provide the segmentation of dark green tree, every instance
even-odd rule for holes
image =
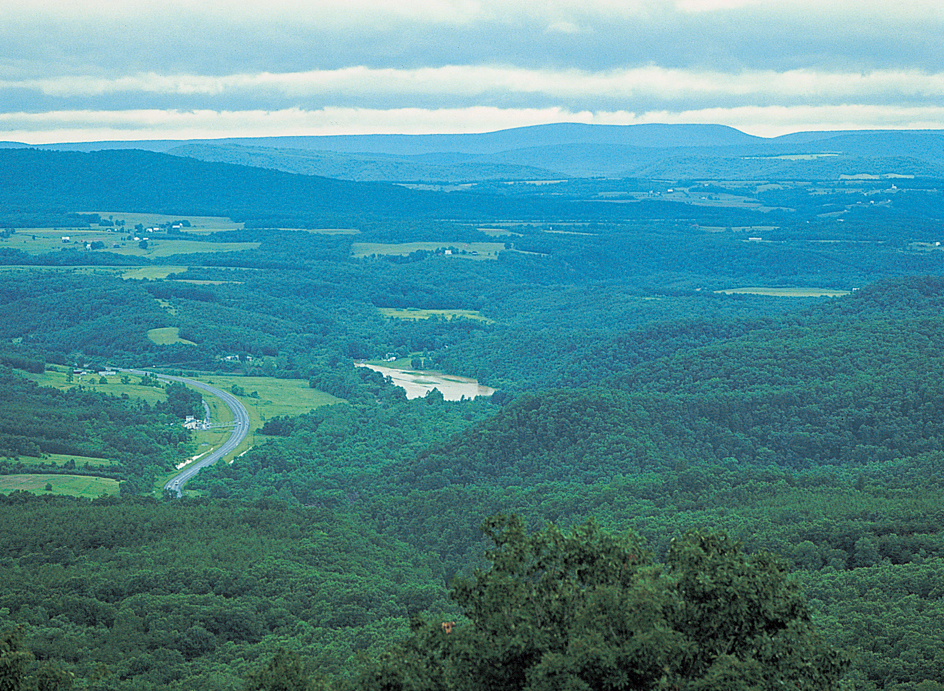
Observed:
[[[567,533],[554,526],[528,535],[521,518],[501,516],[490,518],[483,528],[495,546],[485,554],[492,567],[455,582],[452,595],[468,618],[468,622],[413,623],[413,635],[360,677],[360,689],[455,689],[467,691],[669,689],[833,689],[847,667],[846,658],[818,637],[803,599],[787,578],[782,564],[770,555],[744,556],[740,545],[723,535],[694,533],[674,541],[665,566],[655,564],[634,535],[613,536],[589,521]]]
[[[0,634],[0,691],[18,691],[26,686],[28,667],[34,656],[23,646],[21,629],[11,629]]]
[[[305,670],[302,661],[296,652],[280,648],[264,668],[249,675],[246,691],[315,691],[319,688]]]

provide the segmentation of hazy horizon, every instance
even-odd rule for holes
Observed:
[[[558,122],[597,124],[724,124],[764,138],[803,130],[944,129],[944,57],[938,47],[944,30],[944,6],[926,0],[903,6],[888,0],[837,2],[742,0],[627,0],[557,0],[540,4],[486,0],[422,0],[408,6],[375,0],[323,0],[302,9],[287,0],[187,4],[177,0],[94,0],[69,7],[43,0],[23,0],[0,9],[0,139],[31,144],[122,140],[365,134],[471,133]]]

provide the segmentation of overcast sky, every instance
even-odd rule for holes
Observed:
[[[96,0],[11,0],[0,3],[0,140],[38,143],[116,139],[177,139],[238,136],[373,133],[481,132],[547,122],[634,123],[718,123],[764,137],[812,129],[944,128],[944,4],[939,0],[568,0],[522,2],[515,0]]]

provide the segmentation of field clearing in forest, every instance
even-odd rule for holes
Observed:
[[[343,400],[309,386],[308,381],[303,379],[285,379],[270,377],[247,377],[235,375],[222,375],[214,374],[203,376],[186,375],[190,378],[202,381],[238,396],[250,414],[250,427],[254,429],[267,419],[277,416],[294,416],[304,414],[318,407],[343,402]],[[233,391],[234,385],[239,393]]]
[[[186,220],[192,225],[183,229],[186,232],[194,231],[217,232],[240,229],[245,225],[241,222],[237,223],[226,217],[206,216],[171,215],[152,213],[100,212],[80,212],[84,213],[96,213],[103,219],[109,219],[114,221],[123,220],[125,224],[124,229],[129,232],[134,232],[134,226],[140,224],[146,228]]]
[[[152,329],[148,331],[148,339],[154,343],[160,345],[182,344],[197,345],[193,342],[179,337],[179,327],[164,327]]]
[[[392,308],[378,308],[381,314],[389,318],[409,320],[417,320],[428,319],[434,317],[439,317],[444,319],[463,318],[470,319],[487,323],[494,323],[494,321],[484,316],[477,310],[449,309]]]
[[[0,475],[0,493],[4,493],[22,490],[38,494],[63,495],[92,498],[104,495],[117,495],[119,491],[118,481],[113,479],[88,476],[45,474],[15,474],[13,475]],[[47,484],[53,488],[49,491],[45,489]]]
[[[452,251],[448,256],[468,259],[489,260],[497,259],[498,253],[505,249],[504,243],[497,243],[479,242],[467,243],[447,241],[438,242],[382,243],[352,243],[352,253],[357,259],[374,255],[393,255],[406,256],[417,251],[435,252],[440,249],[446,252]]]
[[[848,295],[852,291],[807,287],[744,287],[713,291],[717,293],[730,295],[735,294],[747,294],[777,297],[807,298],[812,297],[840,297]]]

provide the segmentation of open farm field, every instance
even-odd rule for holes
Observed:
[[[97,213],[101,218],[115,221],[124,220],[126,229],[133,229],[135,225],[142,224],[145,228],[183,220],[187,220],[191,225],[186,231],[204,231],[217,232],[244,228],[244,223],[237,223],[226,217],[214,216],[206,216],[170,215],[153,213],[109,212],[95,211],[82,213]]]
[[[380,313],[389,318],[408,320],[417,320],[428,319],[434,317],[438,317],[446,319],[461,318],[470,319],[487,323],[494,323],[494,321],[482,315],[479,311],[473,310],[451,309],[430,309],[408,308],[377,308]]]
[[[450,256],[471,259],[497,259],[498,253],[504,250],[504,244],[483,242],[473,243],[463,243],[447,241],[437,242],[383,243],[353,243],[352,248],[353,255],[357,258],[368,257],[374,255],[393,255],[406,256],[417,251],[425,251],[432,252],[454,248]]]
[[[236,394],[250,412],[251,426],[256,427],[264,420],[276,416],[299,415],[324,405],[329,405],[343,401],[331,395],[310,387],[307,380],[297,379],[282,379],[266,377],[253,377],[214,375],[203,377],[191,377],[230,392],[234,386],[243,393]]]
[[[127,270],[122,274],[122,278],[131,280],[136,279],[161,280],[172,274],[185,272],[188,267],[180,266],[158,265],[137,267],[133,269]]]
[[[182,344],[197,345],[193,342],[179,337],[179,327],[164,327],[148,330],[148,338],[154,343],[160,345],[168,345],[178,343]]]
[[[34,255],[62,251],[85,251],[85,245],[100,241],[108,251],[116,251],[131,242],[126,239],[128,234],[126,230],[118,231],[101,228],[27,228],[18,230],[10,237],[0,240],[0,247],[18,250]],[[116,243],[119,248],[113,248]]]
[[[776,297],[803,298],[818,297],[838,297],[850,294],[851,291],[808,287],[742,287],[715,291],[715,293],[730,295],[739,294],[746,294]]]
[[[0,275],[5,275],[14,274],[20,272],[30,272],[35,274],[48,273],[68,273],[86,276],[113,276],[120,275],[127,270],[127,267],[109,266],[74,266],[66,265],[60,266],[38,265],[4,265],[0,267]]]
[[[192,254],[230,252],[236,252],[257,249],[260,243],[254,242],[208,243],[190,240],[183,240],[158,238],[148,242],[147,248],[142,249],[135,243],[114,252],[131,256],[164,257],[180,254]]]
[[[722,232],[728,230],[736,232],[749,232],[754,233],[767,232],[777,230],[778,226],[757,225],[759,226],[735,226],[731,227],[711,226],[700,226],[700,230],[708,232]]]
[[[86,465],[93,466],[108,466],[114,464],[111,459],[96,458],[71,454],[49,454],[35,462],[38,464],[55,464],[60,466],[73,460],[78,468]]]
[[[107,252],[123,256],[142,257],[161,257],[184,254],[232,252],[258,248],[259,242],[209,243],[166,236],[162,235],[148,239],[146,247],[142,247],[140,241],[128,240],[128,230],[117,231],[102,229],[21,229],[8,238],[0,240],[0,247],[18,250],[33,255],[64,251],[80,252]],[[100,249],[87,249],[87,245],[102,243]]]
[[[171,282],[178,283],[185,283],[195,285],[239,285],[243,283],[242,281],[207,280],[187,279],[171,279]]]
[[[41,374],[24,374],[24,376],[42,386],[52,387],[62,390],[67,390],[79,385],[92,389],[102,391],[117,396],[125,394],[133,398],[139,398],[153,404],[167,399],[161,388],[140,385],[140,376],[119,374],[114,376],[105,377],[107,384],[100,384],[100,374],[72,375],[71,382],[69,378],[70,368],[55,366],[47,366],[46,371]],[[126,376],[130,379],[128,384],[121,383],[121,378]]]
[[[317,228],[313,229],[305,228],[279,228],[279,230],[308,233],[322,235],[356,235],[360,234],[360,230],[355,228]]]
[[[477,230],[491,237],[521,236],[520,234],[504,228],[481,227]]]
[[[117,495],[119,491],[118,481],[112,479],[86,476],[42,474],[14,474],[12,475],[0,475],[0,493],[7,493],[20,490],[41,494],[62,495],[91,498],[107,495]],[[53,487],[49,492],[45,488],[47,483]]]
[[[745,157],[745,160],[778,160],[801,161],[806,161],[815,160],[821,158],[829,158],[838,156],[839,153],[832,152],[830,153],[819,153],[785,154],[766,156],[751,156]]]

